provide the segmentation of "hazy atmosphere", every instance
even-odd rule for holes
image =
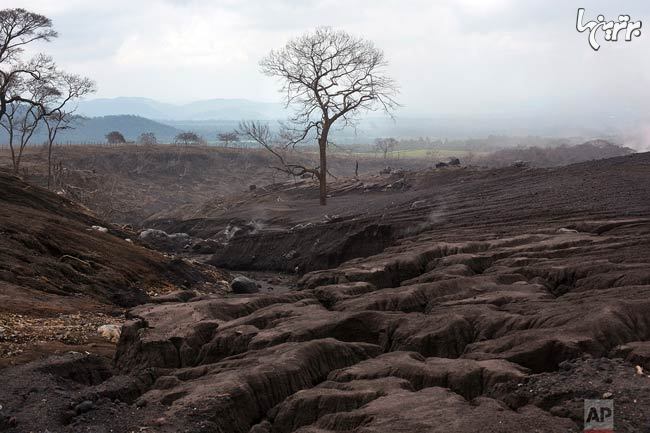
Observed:
[[[340,2],[315,0],[270,2],[181,0],[96,2],[66,0],[58,1],[22,1],[20,5],[50,16],[61,36],[48,49],[64,68],[93,77],[98,85],[97,98],[144,97],[170,103],[182,103],[215,98],[231,98],[280,103],[276,81],[259,73],[258,62],[268,51],[285,43],[290,37],[320,25],[333,26],[374,41],[386,54],[390,72],[400,86],[398,118],[480,119],[484,127],[475,133],[506,132],[541,134],[575,133],[580,128],[590,128],[604,134],[603,124],[621,133],[644,127],[650,107],[647,91],[650,86],[650,39],[644,34],[630,42],[607,43],[596,53],[588,47],[587,34],[575,30],[577,7],[586,7],[586,17],[593,20],[599,13],[611,20],[624,12],[636,20],[649,18],[650,5],[642,0],[617,3],[602,1],[520,1],[509,0],[367,1]],[[456,127],[452,134],[463,135]]]
[[[649,1],[450,0],[263,0],[17,0],[0,8],[0,433],[650,433],[650,28]]]

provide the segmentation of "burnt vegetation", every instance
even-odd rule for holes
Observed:
[[[75,101],[95,90],[92,80],[62,72],[47,55],[24,59],[26,45],[56,38],[50,19],[21,9],[0,10],[0,124],[8,133],[9,147],[0,154],[0,432],[143,431],[201,433],[541,432],[563,433],[583,431],[584,399],[615,399],[617,431],[641,432],[650,416],[650,156],[600,139],[570,146],[558,139],[492,137],[462,140],[381,138],[359,148],[344,148],[333,141],[335,128],[354,126],[364,112],[396,109],[396,83],[385,73],[385,56],[372,42],[326,27],[293,39],[261,61],[262,72],[281,80],[285,104],[294,114],[279,126],[246,119],[235,132],[174,131],[170,144],[154,129],[111,124],[101,145],[56,145],[58,133],[76,126]],[[40,131],[48,132],[43,146],[29,146]],[[498,149],[502,143],[527,145]]]

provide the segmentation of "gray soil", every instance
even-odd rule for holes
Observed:
[[[647,432],[650,418],[650,154],[646,153],[550,169],[508,168],[489,170],[466,168],[408,171],[339,179],[331,184],[329,205],[324,209],[317,205],[317,187],[309,180],[265,186],[221,200],[209,201],[191,218],[161,218],[151,224],[170,233],[187,232],[191,243],[169,253],[206,272],[212,265],[248,276],[261,284],[259,293],[240,295],[185,290],[190,295],[145,299],[126,311],[124,325],[114,355],[68,353],[0,370],[0,432],[128,432],[132,431],[253,433],[414,432],[582,432],[583,399],[614,399],[616,432]]]

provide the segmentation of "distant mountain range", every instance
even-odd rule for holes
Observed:
[[[597,116],[576,113],[571,116],[548,114],[541,116],[526,114],[513,115],[451,116],[416,116],[403,113],[398,109],[396,122],[377,112],[367,113],[358,124],[357,128],[335,129],[332,137],[338,144],[368,143],[379,137],[430,137],[453,138],[482,137],[490,135],[524,136],[529,135],[549,136],[592,137],[624,133],[638,128],[638,120],[624,115],[613,117],[602,114]],[[255,120],[268,121],[273,127],[277,120],[286,120],[289,113],[281,104],[239,99],[211,99],[182,104],[172,104],[141,97],[116,97],[82,101],[79,105],[78,113],[88,117],[130,115],[153,120],[161,124],[156,127],[143,124],[132,129],[140,131],[132,139],[142,132],[161,130],[159,140],[169,141],[173,136],[170,130],[161,131],[165,125],[180,131],[194,131],[209,141],[215,141],[217,133],[235,130],[241,120]],[[116,130],[126,129],[117,127]]]
[[[197,101],[186,104],[172,104],[160,102],[152,99],[139,97],[119,97],[115,98],[103,98],[83,101],[79,103],[78,113],[84,116],[91,117],[119,115],[133,115],[161,121],[204,121],[208,120],[229,121],[239,121],[244,119],[261,120],[271,120],[282,119],[286,117],[286,112],[280,104],[253,101],[242,99],[214,99]]]
[[[111,131],[120,131],[128,141],[136,141],[141,133],[153,132],[160,143],[170,143],[178,133],[185,131],[196,132],[209,142],[215,142],[219,133],[236,130],[241,120],[258,120],[268,122],[273,129],[277,127],[277,121],[287,119],[288,113],[281,104],[238,99],[212,99],[183,104],[172,104],[141,97],[117,97],[80,101],[77,113],[87,118],[76,124],[75,129],[60,132],[57,143],[104,143],[106,134]],[[647,122],[623,116],[591,116],[578,113],[572,116],[547,115],[543,117],[521,115],[517,116],[418,117],[402,116],[398,110],[396,119],[392,120],[378,112],[371,113],[361,118],[355,128],[333,129],[331,137],[336,144],[347,145],[372,143],[379,137],[415,138],[420,137],[453,138],[485,137],[491,135],[518,137],[530,135],[552,137],[577,137],[592,138],[618,135],[627,137],[625,142],[632,140],[636,149],[647,149]],[[42,144],[46,137],[43,131],[37,131],[30,144]],[[6,133],[0,129],[0,143],[7,143]]]
[[[74,128],[60,131],[57,137],[57,143],[64,144],[68,143],[79,144],[85,143],[98,144],[106,142],[106,134],[112,131],[120,131],[128,141],[136,141],[142,132],[153,132],[160,142],[172,142],[174,138],[180,131],[179,129],[138,116],[128,115],[117,115],[115,116],[105,116],[79,119],[74,124]],[[40,126],[33,136],[30,143],[36,145],[46,142],[47,138],[45,130]],[[0,129],[0,143],[8,143],[6,130]]]

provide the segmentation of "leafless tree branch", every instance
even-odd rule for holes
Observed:
[[[355,37],[345,32],[322,27],[310,33],[291,40],[281,49],[273,51],[260,62],[262,72],[269,76],[278,77],[283,81],[282,90],[285,106],[294,109],[284,129],[290,135],[285,145],[294,146],[309,139],[314,139],[318,142],[320,157],[319,173],[321,204],[326,204],[327,149],[329,144],[328,138],[335,121],[344,126],[354,126],[363,112],[380,109],[391,115],[399,105],[396,101],[397,89],[395,82],[385,74],[387,63],[382,51],[376,48],[372,42]],[[269,131],[250,130],[254,133],[266,133]]]

